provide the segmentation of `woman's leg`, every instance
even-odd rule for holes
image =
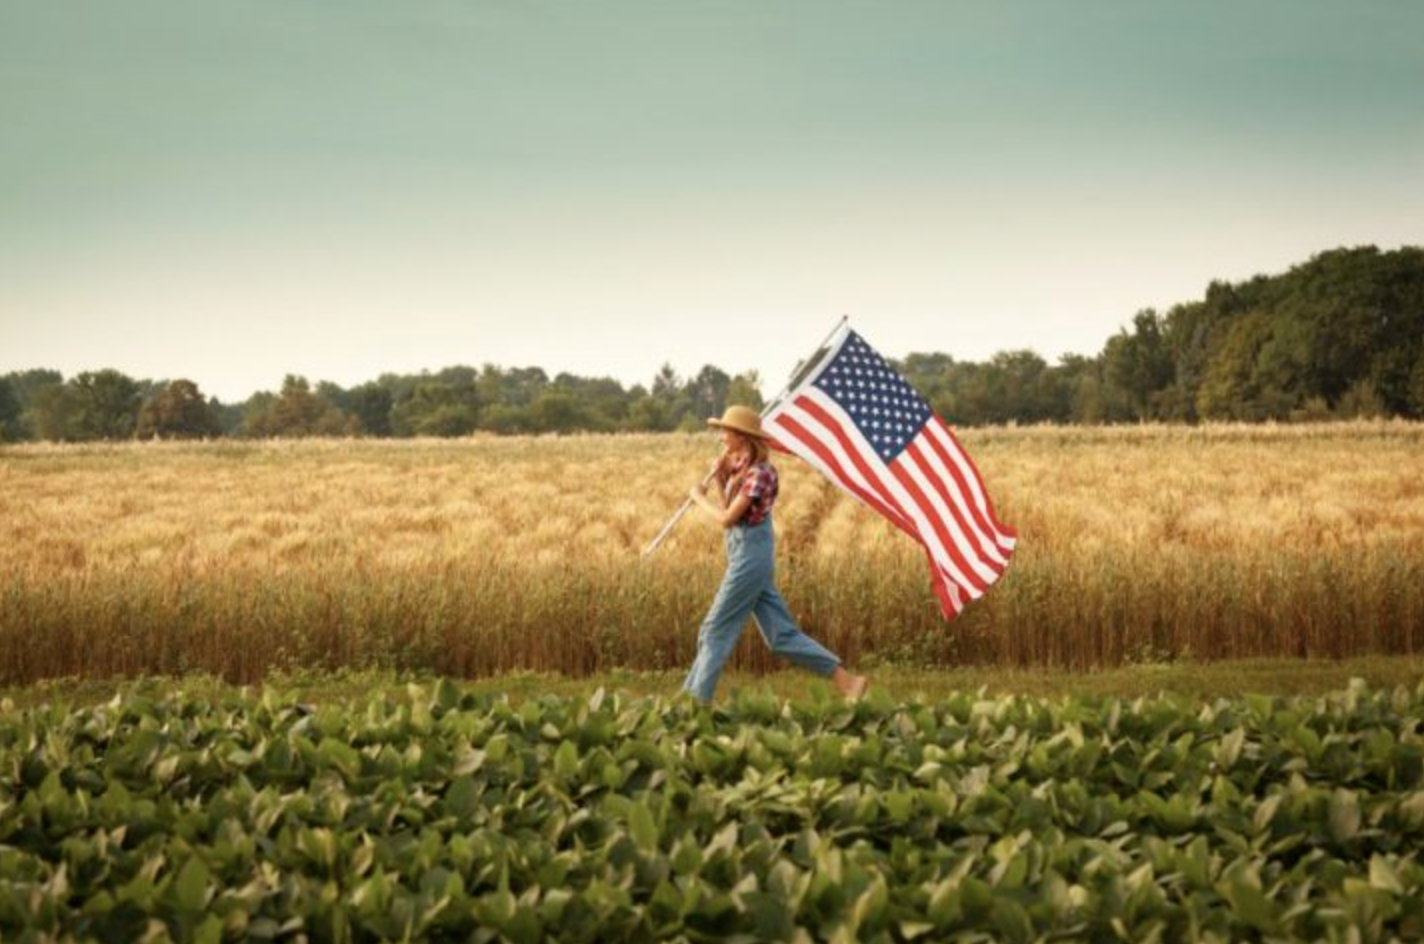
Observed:
[[[846,672],[837,656],[800,630],[774,583],[767,587],[758,598],[753,614],[762,635],[773,654],[787,658],[795,664],[830,679],[841,693],[852,700],[860,698],[868,687],[868,678]]]
[[[823,676],[830,676],[842,661],[819,643],[802,632],[776,587],[772,585],[762,591],[753,608],[753,614],[763,638],[774,655],[783,657],[801,667]]]
[[[739,536],[733,536],[729,541],[728,569],[711,606],[699,630],[697,655],[683,685],[683,689],[705,703],[712,700],[722,671],[738,640],[747,619],[751,614],[767,581],[766,569],[743,552]]]

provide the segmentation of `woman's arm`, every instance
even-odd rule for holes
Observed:
[[[717,505],[708,497],[700,486],[694,486],[690,491],[689,496],[693,502],[713,516],[723,528],[730,528],[740,521],[750,504],[752,499],[748,496],[740,493],[724,508]]]

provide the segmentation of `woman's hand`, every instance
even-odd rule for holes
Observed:
[[[724,486],[726,482],[731,475],[737,460],[737,455],[729,449],[722,453],[717,462],[714,478],[718,484]]]
[[[707,509],[715,514],[720,514],[721,508],[714,503],[707,493],[707,482],[700,482],[690,488],[688,494],[690,500],[699,506]]]

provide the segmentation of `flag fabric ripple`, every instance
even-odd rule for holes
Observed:
[[[922,398],[859,334],[843,325],[808,373],[765,415],[763,422],[779,450],[798,456],[920,543],[928,556],[933,588],[946,618],[954,618],[968,602],[982,596],[1005,570],[1016,543],[1017,533],[998,519],[976,467],[951,431]]]

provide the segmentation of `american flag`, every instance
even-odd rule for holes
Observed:
[[[951,431],[922,398],[859,334],[843,325],[811,370],[763,418],[764,427],[772,434],[775,446],[804,460],[923,545],[929,560],[932,584],[945,618],[954,618],[969,601],[982,596],[1004,571],[1016,543],[1016,532],[998,520],[976,468]]]

